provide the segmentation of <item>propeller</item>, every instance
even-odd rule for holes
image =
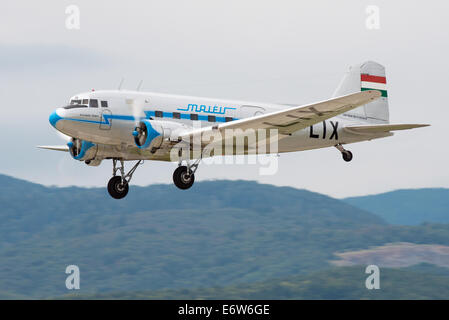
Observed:
[[[72,154],[76,156],[80,151],[81,149],[81,143],[79,139],[76,139],[64,134],[59,131],[57,131],[57,133],[61,138],[67,142],[66,145],[68,146],[69,150]]]
[[[64,140],[68,142],[73,138],[69,136],[64,134],[59,131],[56,131],[59,136]]]
[[[69,146],[69,151],[70,151],[73,157],[75,157],[79,155],[81,151],[82,147],[82,140],[75,138],[71,138],[71,139],[67,144],[68,148]]]
[[[58,136],[62,138],[62,139],[66,141],[66,144],[69,149],[67,150],[76,156],[80,151],[81,148],[79,140],[71,137],[62,133],[59,131],[57,131]]]
[[[145,144],[147,138],[146,131],[146,125],[142,122],[140,122],[136,127],[132,134],[134,135],[135,141],[138,146],[141,146]]]
[[[145,124],[141,123],[141,119],[146,117],[144,110],[145,103],[146,101],[142,99],[133,99],[130,104],[131,109],[135,123],[135,127],[133,132],[132,133],[133,137],[134,135],[135,140],[138,145],[142,145],[145,143],[146,137],[146,131]]]
[[[131,102],[130,106],[131,108],[132,114],[134,118],[136,126],[140,123],[140,120],[146,116],[144,112],[145,100],[143,99],[133,99]]]

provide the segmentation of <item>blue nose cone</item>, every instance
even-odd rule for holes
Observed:
[[[55,110],[49,117],[49,121],[52,126],[56,128],[56,123],[63,118],[59,116],[56,112]]]

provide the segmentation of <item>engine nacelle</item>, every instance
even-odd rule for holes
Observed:
[[[142,149],[156,149],[160,147],[165,139],[173,136],[183,128],[181,124],[174,122],[169,121],[165,121],[149,120],[145,119],[140,122],[138,126],[134,129],[133,133],[134,139],[136,146]]]
[[[97,153],[98,146],[95,144],[91,142],[82,140],[75,138],[74,138],[66,145],[68,145],[71,156],[76,160],[84,161],[88,161],[94,159]]]

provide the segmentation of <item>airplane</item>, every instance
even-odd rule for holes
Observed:
[[[179,165],[173,174],[173,182],[179,189],[187,190],[193,185],[196,171],[201,160],[206,157],[225,155],[275,154],[321,148],[334,147],[340,151],[344,161],[350,162],[354,155],[343,146],[347,144],[392,136],[394,131],[423,127],[429,124],[390,124],[387,86],[384,65],[370,61],[350,67],[331,99],[305,105],[249,102],[195,97],[146,92],[121,90],[104,90],[81,93],[70,98],[68,105],[55,109],[49,118],[50,125],[70,139],[65,146],[37,146],[44,149],[69,152],[73,158],[90,166],[98,166],[103,160],[112,159],[112,177],[108,183],[108,192],[114,199],[123,199],[128,193],[130,181],[137,168],[144,160],[177,161]],[[242,139],[250,131],[257,132],[256,140]],[[129,171],[125,174],[125,161],[137,161]],[[260,147],[256,144],[272,146],[275,141],[277,148]],[[234,145],[241,140],[242,147]]]

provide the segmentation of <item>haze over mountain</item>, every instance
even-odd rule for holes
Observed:
[[[449,189],[439,188],[429,188],[427,189],[420,189],[400,190],[374,195],[347,198],[343,200],[352,205],[376,214],[389,223],[393,224],[408,225],[417,225],[424,222],[437,223],[449,223]]]

